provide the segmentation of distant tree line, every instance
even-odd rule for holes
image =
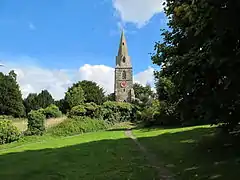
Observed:
[[[115,99],[114,93],[107,95],[105,95],[104,89],[97,84],[96,82],[84,80],[76,83],[69,87],[63,99],[55,101],[52,96],[47,90],[43,90],[39,93],[30,93],[24,100],[22,97],[19,86],[16,80],[17,75],[12,71],[7,75],[2,74],[4,73],[0,73],[0,115],[10,115],[16,117],[24,117],[32,110],[44,109],[53,104],[55,104],[63,113],[67,113],[73,107],[80,104],[85,103],[94,103],[100,105],[107,101],[114,101]],[[150,98],[150,96],[152,97],[153,93],[149,85],[145,86],[145,87],[139,84],[134,84],[134,89],[137,97],[142,104],[146,104]]]

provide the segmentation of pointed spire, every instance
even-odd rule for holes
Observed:
[[[122,30],[120,42],[119,47],[118,56],[128,56],[128,52],[126,40],[124,32],[124,30]]]

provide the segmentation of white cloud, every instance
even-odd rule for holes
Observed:
[[[139,73],[134,76],[134,82],[137,83],[144,85],[149,84],[152,86],[154,82],[154,69],[151,67],[147,67],[149,68],[144,71]]]
[[[156,14],[163,12],[163,2],[166,0],[112,0],[113,6],[117,12],[120,17],[122,22],[129,23],[133,23],[137,25],[137,27],[141,28],[142,27]]]
[[[114,85],[114,68],[103,65],[93,65],[85,64],[85,65],[79,68],[79,79],[82,80],[91,80],[96,82],[97,83],[106,90],[107,93],[112,93],[114,90],[113,83]]]
[[[36,30],[36,26],[31,22],[29,22],[28,25],[29,29],[32,30]]]
[[[17,75],[17,80],[20,86],[21,91],[24,98],[30,93],[38,93],[45,89],[46,89],[52,94],[55,99],[59,99],[63,98],[66,91],[68,87],[72,85],[72,83],[82,80],[91,80],[96,82],[105,89],[106,93],[112,93],[114,90],[114,68],[108,66],[102,65],[94,65],[86,64],[82,66],[77,70],[52,70],[44,68],[39,67],[36,65],[27,66],[23,66],[19,64],[11,64],[5,63],[6,68],[1,68],[0,71],[3,71],[5,73],[9,72],[10,70],[14,70]],[[135,81],[145,86],[147,82],[152,84],[153,80],[153,68],[149,67],[148,69],[135,75],[134,77]],[[70,73],[72,73],[74,77],[70,77]]]

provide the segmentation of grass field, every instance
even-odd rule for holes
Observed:
[[[65,138],[56,138],[48,136],[38,137],[30,137],[24,141],[14,143],[0,146],[0,179],[8,180],[19,180],[66,179],[89,179],[106,180],[104,179],[118,180],[148,180],[159,179],[156,170],[149,162],[147,158],[133,141],[125,136],[121,127],[115,127],[120,129],[111,130],[103,132],[91,133]],[[167,167],[175,176],[177,180],[213,179],[234,180],[238,180],[240,176],[240,149],[236,148],[233,140],[229,141],[228,139],[218,138],[214,136],[216,129],[206,126],[201,127],[196,127],[169,129],[139,129],[133,130],[133,134],[137,137],[139,142],[151,153],[156,155],[156,160],[163,166]],[[224,145],[223,141],[228,143]]]
[[[240,150],[239,137],[233,138],[222,136],[215,136],[217,129],[206,126],[202,126],[198,127],[193,127],[173,129],[148,129],[135,130],[133,133],[139,140],[150,152],[156,154],[160,162],[167,167],[176,175],[176,179],[187,180],[203,180],[207,179],[228,180],[236,180],[240,179]]]
[[[156,176],[154,170],[147,166],[145,158],[130,139],[126,139],[122,131],[111,131],[105,132],[93,133],[61,139],[57,139],[44,137],[42,139],[38,139],[39,142],[26,144],[18,147],[16,142],[14,146],[6,145],[0,150],[0,179],[9,180],[22,180],[65,179],[82,179],[86,180],[99,179],[99,180],[112,179],[120,180],[125,179],[152,179]]]

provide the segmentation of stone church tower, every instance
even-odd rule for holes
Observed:
[[[115,95],[115,99],[116,101],[125,102],[131,102],[135,97],[133,89],[133,82],[132,67],[130,57],[128,54],[126,39],[123,31],[122,31],[119,48],[117,57],[116,58],[115,76],[114,91]]]

